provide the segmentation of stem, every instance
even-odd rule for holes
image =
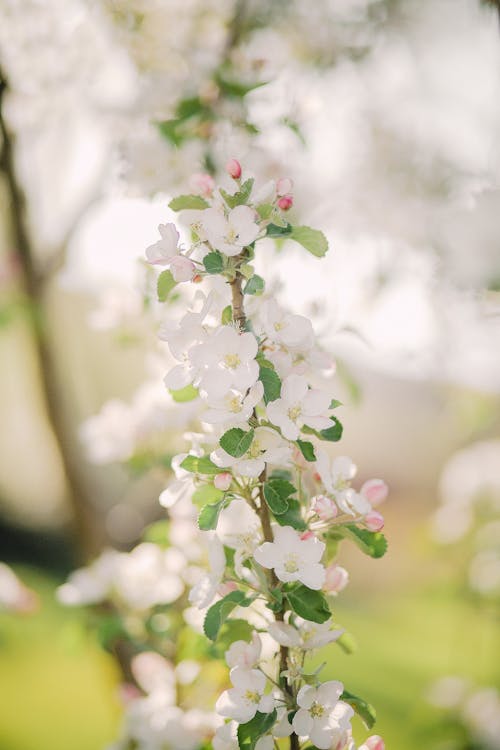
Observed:
[[[243,275],[237,270],[235,278],[231,283],[233,320],[242,331],[246,324],[246,316],[244,308],[244,296],[242,291]],[[260,487],[259,506],[256,510],[261,523],[264,540],[268,542],[273,542],[274,538],[271,525],[271,520],[268,508],[264,498],[262,488],[266,480],[266,468],[259,476]],[[288,669],[289,665],[288,661],[289,651],[288,647],[280,646],[278,677],[277,681],[287,695],[295,701],[293,689],[286,678],[282,679],[279,675]],[[298,736],[293,732],[290,736],[290,750],[301,750]],[[275,613],[275,621],[283,621],[286,610],[284,604],[281,609]],[[279,583],[272,569],[269,574],[271,589]]]
[[[88,499],[87,487],[83,479],[78,458],[72,444],[74,438],[68,429],[56,365],[48,333],[48,324],[44,310],[46,276],[38,271],[34,259],[34,252],[27,225],[25,197],[17,179],[15,167],[13,138],[7,127],[3,114],[3,98],[8,88],[7,79],[0,68],[0,128],[1,146],[0,171],[3,175],[7,193],[7,200],[10,210],[10,220],[14,254],[18,260],[24,291],[30,302],[33,343],[46,410],[47,419],[56,441],[66,480],[69,499],[73,512],[75,530],[85,558],[96,553],[101,547],[102,540],[97,533],[92,507]]]

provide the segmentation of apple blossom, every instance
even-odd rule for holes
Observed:
[[[240,205],[228,211],[227,216],[221,211],[215,208],[209,208],[204,210],[201,218],[202,226],[207,239],[212,247],[230,257],[239,255],[243,249],[253,243],[257,238],[260,228],[256,220],[256,213],[248,206]]]
[[[254,717],[256,712],[269,713],[274,709],[274,700],[272,694],[265,694],[266,678],[263,673],[255,669],[247,669],[240,666],[231,668],[230,677],[233,687],[221,694],[216,704],[216,711],[222,716],[234,719],[240,723],[248,722]]]
[[[266,427],[257,427],[254,432],[254,436],[249,448],[243,456],[236,458],[231,456],[221,448],[216,449],[210,456],[216,465],[224,468],[229,467],[235,472],[247,477],[258,477],[265,469],[267,464],[287,464],[291,457],[291,447],[280,436],[276,431]]]
[[[339,593],[347,586],[349,579],[349,573],[342,567],[336,564],[332,564],[326,567],[326,576],[324,586],[324,590],[331,594],[335,594]]]
[[[326,429],[331,426],[331,422],[327,414],[331,398],[328,394],[319,390],[309,388],[307,381],[303,376],[291,374],[282,382],[281,397],[267,404],[267,414],[271,422],[281,429],[283,436],[290,440],[295,440],[299,437],[301,428],[305,425],[313,429],[319,430]]]
[[[180,236],[174,224],[159,224],[158,229],[161,239],[146,249],[146,258],[149,263],[160,265],[167,265],[171,263],[172,259],[178,255],[179,251],[178,244]]]
[[[276,185],[276,192],[279,197],[292,193],[293,187],[293,180],[286,177],[282,177],[277,180]]]
[[[376,511],[369,511],[364,517],[364,523],[367,528],[371,531],[375,532],[380,531],[384,528],[384,519],[382,515]]]
[[[312,511],[323,521],[328,521],[334,518],[338,513],[337,507],[331,499],[324,495],[315,495],[310,502]]]
[[[178,255],[171,259],[169,263],[170,268],[173,277],[176,282],[183,282],[192,280],[194,277],[196,269],[194,264],[190,259],[180,255]]]
[[[285,195],[283,196],[278,198],[277,203],[278,207],[282,210],[284,211],[288,211],[293,205],[293,196],[289,195]]]
[[[209,197],[212,195],[215,185],[215,183],[211,175],[207,173],[197,173],[192,175],[189,181],[189,185],[192,192],[200,195],[204,197]]]
[[[296,349],[310,349],[314,341],[314,333],[311,321],[307,318],[303,316],[289,313],[280,307],[274,299],[270,299],[265,301],[260,311],[260,318],[264,331],[271,341],[289,348]]]
[[[300,648],[305,651],[320,648],[336,640],[344,633],[344,629],[332,629],[332,620],[320,624],[308,621],[297,617],[294,625],[284,622],[274,622],[269,625],[268,631],[272,638],[277,641],[280,645],[295,648]]]
[[[359,750],[385,750],[385,744],[382,738],[378,735],[373,735],[367,739],[359,748]]]
[[[354,714],[353,708],[339,699],[343,691],[343,684],[337,681],[327,681],[317,688],[307,685],[302,686],[297,696],[297,703],[299,708],[292,721],[292,725],[295,731],[299,736],[308,737],[319,750],[327,750],[339,740],[349,725],[350,720]]]
[[[223,399],[231,388],[241,392],[251,387],[257,381],[259,370],[256,358],[258,344],[254,335],[249,332],[240,333],[231,326],[220,326],[210,339],[201,344],[193,352],[191,360],[201,373],[199,380],[199,388],[207,394],[208,398]]]
[[[223,472],[218,474],[214,477],[214,486],[218,489],[224,492],[228,490],[231,485],[233,479],[231,473],[227,472]]]
[[[350,458],[346,456],[339,456],[332,459],[324,450],[317,450],[317,456],[316,467],[319,475],[327,491],[333,495],[350,487],[350,482],[356,474],[357,468]]]
[[[212,424],[223,424],[226,430],[233,426],[247,422],[251,416],[256,405],[261,401],[263,394],[263,384],[259,381],[253,384],[246,394],[243,392],[232,389],[228,390],[222,398],[214,398],[207,394],[206,401],[208,407],[207,411],[203,414],[203,421]]]
[[[282,526],[274,528],[274,542],[265,542],[255,550],[254,559],[263,567],[273,569],[278,579],[284,582],[299,581],[312,589],[321,589],[325,579],[325,568],[320,562],[326,546],[315,537],[303,539],[299,533],[289,526]]]
[[[259,661],[261,654],[262,646],[260,638],[256,632],[252,633],[252,641],[249,643],[245,641],[234,641],[226,652],[225,656],[228,666],[232,668],[238,666],[248,668],[254,667]]]
[[[239,750],[239,746],[237,733],[238,725],[236,721],[233,720],[221,725],[217,728],[214,736],[212,740],[213,750]]]

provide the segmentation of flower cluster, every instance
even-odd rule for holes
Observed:
[[[159,332],[176,363],[165,376],[165,385],[178,400],[198,399],[200,431],[191,435],[191,446],[171,462],[175,477],[159,500],[170,512],[190,498],[198,508],[198,526],[209,538],[208,571],[199,577],[189,595],[190,603],[204,613],[203,631],[215,644],[224,633],[231,685],[217,700],[216,711],[226,721],[218,728],[213,742],[216,749],[244,747],[273,748],[275,738],[289,737],[292,749],[307,740],[320,749],[355,749],[350,723],[356,711],[370,727],[374,720],[374,709],[335,680],[321,681],[319,671],[309,673],[305,657],[313,650],[343,639],[344,630],[333,621],[332,598],[346,586],[349,574],[334,560],[339,540],[350,539],[374,559],[384,555],[383,518],[375,508],[387,497],[387,486],[379,479],[367,480],[357,492],[351,485],[357,469],[350,458],[332,455],[324,446],[341,439],[342,425],[335,413],[340,404],[327,389],[316,387],[319,373],[333,374],[335,361],[317,343],[310,320],[281,308],[276,300],[266,295],[265,283],[253,267],[256,243],[262,238],[292,239],[320,258],[329,246],[323,234],[308,227],[291,225],[286,214],[293,204],[293,184],[286,178],[256,189],[252,179],[243,180],[241,166],[234,158],[226,165],[234,189],[216,188],[210,177],[197,176],[197,193],[173,199],[169,207],[183,212],[190,229],[190,244],[182,246],[178,229],[171,223],[160,227],[161,239],[145,251],[149,263],[164,266],[158,286],[192,281],[196,284],[191,308],[178,320],[165,319]],[[364,750],[383,750],[383,740],[374,734],[360,747]]]

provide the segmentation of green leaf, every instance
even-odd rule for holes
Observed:
[[[264,203],[257,206],[256,209],[257,212],[262,219],[268,219],[272,213],[274,208],[272,204]]]
[[[376,710],[371,704],[351,693],[347,690],[345,688],[340,698],[351,706],[363,721],[368,730],[372,728],[376,721]]]
[[[325,236],[321,231],[305,226],[293,226],[289,236],[300,244],[312,254],[317,257],[323,257],[328,250],[328,242]]]
[[[217,652],[219,652],[222,658],[225,652],[234,641],[241,640],[248,642],[252,641],[252,636],[254,629],[252,625],[246,620],[235,618],[227,620],[220,628],[217,639]]]
[[[273,238],[282,238],[289,237],[291,234],[293,229],[291,224],[287,224],[285,227],[281,227],[275,224],[270,223],[267,227],[266,236]]]
[[[380,558],[384,556],[387,550],[387,541],[384,535],[380,532],[373,532],[359,528],[353,524],[341,525],[336,527],[336,532],[341,534],[346,538],[350,539],[366,554],[373,558]]]
[[[182,119],[176,119],[171,119],[155,123],[161,135],[173,145],[177,147],[181,146],[187,136],[178,130],[182,124]]]
[[[307,526],[302,517],[301,512],[301,507],[299,501],[293,497],[289,497],[287,500],[289,506],[287,510],[283,513],[275,516],[276,521],[283,526],[290,526],[298,531],[302,531],[306,530]]]
[[[252,429],[246,432],[240,428],[233,428],[224,433],[220,439],[220,446],[232,457],[238,458],[244,455],[250,447],[254,436],[254,430]]]
[[[205,634],[210,640],[215,641],[222,625],[226,620],[232,611],[238,606],[246,607],[250,605],[252,599],[246,597],[243,591],[238,590],[230,593],[210,607],[206,614],[203,627]]]
[[[185,403],[193,400],[198,397],[199,393],[198,390],[192,385],[190,384],[181,389],[175,390],[170,389],[170,393],[174,401],[178,403]]]
[[[221,469],[212,462],[208,456],[199,457],[191,455],[188,455],[182,462],[180,465],[183,469],[196,474],[213,475],[220,473]]]
[[[336,399],[332,399],[332,400],[329,406],[329,409],[334,410],[332,409],[338,408],[338,407],[343,405],[344,404],[340,401]]]
[[[304,619],[318,623],[324,623],[331,617],[331,613],[327,601],[324,596],[320,591],[312,590],[302,584],[295,584],[286,591],[286,596],[290,605],[294,612]]]
[[[215,251],[207,254],[203,259],[203,263],[206,270],[209,274],[218,274],[222,272],[224,268],[224,261],[222,256],[220,252]]]
[[[193,195],[183,195],[173,198],[168,204],[170,209],[177,212],[178,211],[189,209],[204,209],[209,207],[209,203],[202,197],[197,195]]]
[[[162,547],[169,547],[169,541],[168,537],[170,524],[169,520],[160,520],[149,525],[143,530],[142,537],[143,541],[154,543]]]
[[[205,505],[201,510],[198,516],[198,525],[201,530],[209,530],[216,529],[219,516],[220,513],[224,504],[224,498],[217,503]]]
[[[230,304],[223,309],[221,316],[221,321],[222,325],[227,325],[232,323],[233,319],[232,308]]]
[[[336,442],[340,440],[342,436],[343,430],[343,425],[337,418],[332,416],[330,418],[332,422],[332,426],[319,432],[319,436],[323,439],[332,442]]]
[[[235,80],[224,76],[220,72],[216,74],[215,79],[216,83],[224,94],[230,97],[237,98],[243,98],[250,92],[267,84],[267,81],[261,81],[250,83]]]
[[[288,510],[289,506],[288,497],[296,492],[294,485],[287,481],[282,479],[273,479],[265,483],[263,489],[264,497],[268,506],[274,515],[280,515]]]
[[[247,281],[243,290],[243,294],[254,295],[258,296],[262,294],[264,290],[265,284],[263,279],[259,275],[255,274]]]
[[[206,504],[214,504],[221,500],[224,494],[221,490],[217,489],[212,483],[208,484],[204,484],[198,487],[194,492],[191,498],[192,503],[202,506]]]
[[[235,208],[236,206],[246,204],[250,196],[254,182],[253,177],[243,182],[239,190],[232,195],[223,189],[221,187],[219,190],[227,205],[231,208]]]
[[[207,107],[199,97],[189,97],[181,100],[176,107],[175,113],[179,119],[187,119],[203,111]]]
[[[257,740],[264,735],[267,734],[276,722],[277,713],[275,708],[271,713],[265,714],[257,711],[254,717],[248,722],[239,725],[237,730],[238,738],[238,742],[240,750],[254,750]]]
[[[264,388],[264,400],[266,405],[270,402],[274,401],[280,397],[281,393],[281,380],[271,364],[266,361],[266,365],[262,360],[259,364],[259,379],[262,383]]]
[[[159,302],[165,302],[167,299],[170,293],[175,287],[177,283],[174,278],[172,274],[169,270],[164,270],[159,274],[157,281],[157,294]]]
[[[308,441],[303,441],[299,439],[296,442],[296,443],[300,450],[306,461],[312,462],[316,461],[316,455],[315,457],[314,447],[312,443]]]

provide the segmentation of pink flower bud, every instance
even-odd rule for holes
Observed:
[[[189,185],[192,192],[205,197],[210,197],[215,186],[215,183],[212,177],[207,173],[197,173],[192,175],[189,181]]]
[[[365,515],[364,519],[364,523],[367,528],[371,531],[380,531],[384,526],[384,519],[382,515],[376,511],[371,511]]]
[[[192,261],[185,257],[180,255],[177,255],[172,258],[169,263],[172,274],[176,282],[183,282],[192,280],[195,274],[195,267]]]
[[[293,181],[289,178],[279,178],[276,183],[276,192],[279,197],[289,195],[291,195],[293,188]]]
[[[232,482],[232,477],[231,473],[227,472],[217,474],[214,478],[214,486],[219,490],[224,491],[224,492],[228,490]]]
[[[242,169],[239,161],[232,157],[226,164],[226,170],[229,175],[234,179],[239,179],[242,173]]]
[[[331,499],[324,495],[317,495],[311,499],[311,509],[321,520],[326,521],[334,518],[338,513],[337,507]]]
[[[306,540],[314,537],[314,533],[311,531],[309,530],[304,532],[300,535],[300,539],[304,541]]]
[[[131,683],[122,683],[119,687],[118,691],[119,697],[123,705],[127,706],[135,700],[142,697],[143,695],[137,687]]]
[[[323,588],[328,593],[336,594],[343,590],[347,586],[349,579],[349,574],[344,568],[335,564],[331,564],[326,569],[326,576]]]
[[[284,195],[278,199],[277,204],[280,209],[284,211],[287,211],[292,207],[293,203],[293,197],[290,195]]]
[[[368,750],[385,750],[385,744],[382,738],[377,735],[373,735],[366,740],[364,744]]]
[[[379,479],[371,479],[364,483],[360,491],[360,492],[370,503],[374,507],[382,503],[386,498],[388,494],[388,487],[384,481]]]

